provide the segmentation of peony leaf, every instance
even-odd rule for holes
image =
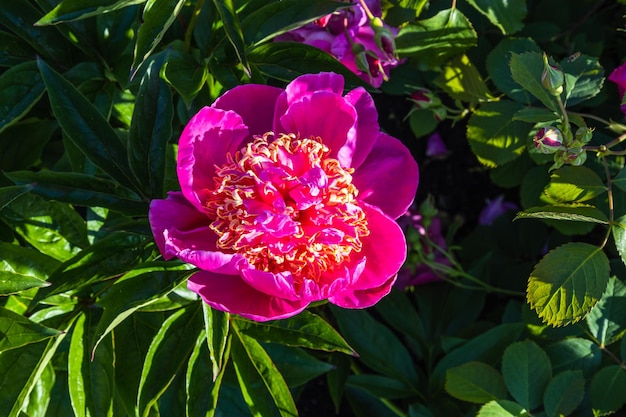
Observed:
[[[25,185],[20,185],[4,187],[0,188],[0,211],[10,204],[16,199],[22,195],[32,190],[32,184],[23,184]]]
[[[36,323],[23,316],[5,308],[0,307],[0,353],[13,349],[19,348],[28,344],[35,343],[59,335],[59,331]]]
[[[536,266],[529,279],[527,291],[527,298],[531,308],[535,309],[542,320],[553,326],[561,326],[576,322],[585,317],[601,298],[606,288],[609,277],[609,261],[602,249],[586,243],[576,242],[571,242],[560,246],[548,253]]]
[[[548,385],[544,395],[544,407],[548,417],[558,417],[568,415],[576,409],[583,399],[585,388],[585,380],[581,371],[565,371],[555,376]]]
[[[287,385],[291,388],[304,386],[308,382],[321,375],[333,370],[335,366],[314,357],[304,349],[275,343],[271,343],[263,346],[277,368],[284,378]]]
[[[57,398],[52,398],[53,387],[55,386],[56,378],[55,367],[49,362],[37,380],[27,400],[27,405],[22,411],[29,416],[36,417],[54,417],[50,411],[49,413],[49,408],[57,408],[59,404],[58,403]]]
[[[615,277],[611,277],[608,282],[606,289],[601,299],[586,317],[586,322],[592,336],[596,339],[600,346],[607,346],[617,341],[623,336],[626,331],[626,285],[620,280]]]
[[[469,0],[468,2],[482,14],[488,18],[490,22],[501,30],[504,35],[510,35],[519,31],[525,26],[523,22],[527,12],[526,1],[519,1],[511,3],[503,1],[481,0]]]
[[[283,417],[292,417],[298,415],[297,409],[287,384],[267,353],[258,341],[239,332],[236,325],[233,325],[233,333],[231,350],[232,360],[242,394],[251,411],[256,415],[263,416],[279,415]]]
[[[453,98],[466,102],[477,104],[494,98],[490,93],[485,82],[476,68],[465,54],[458,56],[447,62],[442,67],[442,74],[435,80],[435,84],[442,88],[445,92]]]
[[[563,166],[552,173],[550,182],[544,190],[548,197],[558,202],[570,203],[571,202],[583,202],[591,199],[606,192],[607,188],[601,178],[592,170],[583,166]]]
[[[554,373],[561,372],[567,370],[582,370],[584,376],[590,378],[600,365],[602,358],[602,353],[599,347],[590,340],[573,337],[557,341],[547,346],[545,350],[549,357],[552,364]]]
[[[149,417],[151,409],[172,382],[180,370],[187,362],[194,348],[197,339],[203,328],[202,321],[201,301],[194,304],[178,310],[168,317],[152,341],[144,360],[137,400],[137,409],[140,417]]]
[[[420,20],[413,24],[408,24],[401,29],[396,39],[396,45],[399,56],[415,58],[420,62],[431,67],[437,67],[450,59],[464,52],[477,44],[477,35],[470,22],[457,8],[441,10],[435,16]]]
[[[29,118],[10,125],[0,133],[0,147],[3,151],[0,155],[0,166],[3,170],[12,171],[30,168],[41,163],[42,157],[45,157],[44,150],[51,140],[58,129],[58,123],[53,120],[45,120],[33,118]],[[21,140],[15,140],[18,136]]]
[[[243,319],[237,316],[231,319],[237,323],[239,331],[258,340],[273,343],[277,343],[331,352],[336,351],[355,356],[355,352],[335,329],[321,317],[304,310],[301,314],[282,320],[278,320],[261,323]]]
[[[15,294],[32,288],[45,287],[51,284],[42,279],[29,275],[24,275],[14,272],[0,271],[0,295],[6,295]]]
[[[507,390],[502,376],[496,369],[489,365],[480,362],[472,361],[459,366],[448,369],[446,375],[445,390],[452,396],[458,399],[474,403],[483,404],[493,400],[503,399],[507,398]]]
[[[180,95],[188,108],[191,106],[192,101],[198,94],[205,85],[210,76],[207,64],[191,54],[175,50],[169,52],[169,54],[163,65],[162,76]],[[171,97],[168,104],[173,108]],[[157,79],[159,78],[157,73]]]
[[[626,215],[619,218],[612,224],[611,228],[616,247],[621,258],[623,263],[626,265]]]
[[[619,188],[623,191],[626,191],[626,167],[622,169],[621,169],[619,173],[617,174],[613,180],[613,185],[614,185]]]
[[[216,375],[213,372],[210,358],[212,354],[208,348],[206,339],[207,335],[203,332],[198,339],[187,365],[186,378],[186,416],[193,416],[212,417],[215,415],[222,379],[225,373],[226,367],[221,367]],[[226,344],[224,353],[227,358],[230,353],[230,345]],[[207,304],[203,303],[203,307]]]
[[[533,207],[518,213],[514,220],[526,218],[533,218],[559,220],[574,221],[589,222],[603,224],[608,224],[609,222],[605,214],[594,206],[579,204],[571,205],[557,205],[537,207]]]
[[[505,350],[502,360],[502,373],[507,387],[513,398],[520,404],[528,410],[536,409],[542,402],[544,391],[552,377],[552,370],[550,361],[548,356],[535,342],[529,341],[524,341],[512,344]]]
[[[44,93],[44,85],[40,75],[35,61],[29,61],[13,66],[0,75],[0,132],[2,132],[5,128],[18,121],[37,103]]]
[[[63,0],[38,21],[34,24],[37,26],[43,26],[78,20],[120,9],[131,5],[145,3],[147,0]]]
[[[503,100],[499,102],[486,103],[473,113],[468,122],[467,134],[471,148],[481,163],[491,168],[507,163],[519,157],[526,148],[527,137],[530,131],[531,126],[526,123],[513,120],[513,116],[524,106],[515,102]]]
[[[604,82],[604,70],[598,61],[598,58],[582,54],[574,59],[568,57],[560,62],[560,67],[564,73],[565,77],[565,94],[567,102],[567,106],[573,106],[591,98],[596,96],[601,90]]]
[[[23,40],[4,30],[0,30],[0,44],[4,46],[0,51],[0,66],[9,68],[32,60],[32,57],[36,55],[35,51]]]
[[[543,59],[540,52],[525,52],[520,54],[516,53],[511,54],[510,64],[512,79],[526,90],[532,94],[551,110],[557,112],[559,107],[555,99],[541,83],[541,78],[544,67]]]
[[[219,375],[223,373],[225,365],[227,361],[227,344],[230,331],[230,316],[228,313],[213,309],[204,302],[203,307],[206,340],[210,353],[210,358],[212,366],[212,380],[216,380]]]
[[[415,391],[406,386],[404,383],[396,379],[375,374],[353,374],[348,376],[347,383],[350,386],[356,387],[366,391],[374,395],[379,398],[390,399],[395,399],[410,398],[415,395]],[[324,364],[329,367],[326,372],[330,370],[334,371],[334,366],[328,364]]]
[[[233,47],[246,75],[251,78],[251,69],[248,60],[244,37],[241,24],[240,24],[236,10],[232,0],[212,0],[220,16],[227,37]]]
[[[594,415],[608,415],[620,409],[626,402],[626,371],[620,365],[608,365],[597,372],[592,378],[589,391],[589,395],[592,407],[594,411]]]
[[[506,400],[498,400],[496,401],[492,401],[482,406],[478,412],[477,417],[525,417],[529,416],[528,412],[520,405],[512,401]]]

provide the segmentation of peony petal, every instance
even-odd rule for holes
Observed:
[[[258,84],[246,84],[235,87],[225,93],[215,101],[212,107],[225,110],[231,110],[239,114],[252,135],[262,135],[272,130],[272,123],[274,116],[274,110],[277,98],[284,90],[280,88],[276,87]]]
[[[362,203],[362,207],[366,213],[370,234],[363,239],[363,247],[358,256],[366,259],[365,267],[362,272],[350,286],[341,292],[328,298],[331,303],[348,308],[362,308],[370,306],[388,293],[396,278],[398,273],[406,258],[407,249],[405,237],[402,230],[396,222],[376,208]]]
[[[221,252],[216,245],[217,236],[208,226],[211,220],[202,213],[198,212],[183,196],[181,192],[170,192],[166,200],[153,200],[150,205],[149,219],[154,237],[158,247],[166,260],[176,257],[184,261],[206,270],[224,273],[237,273],[236,264],[242,260],[240,256]]]
[[[355,108],[339,95],[324,91],[313,94],[290,106],[286,113],[280,119],[280,123],[283,127],[283,132],[295,133],[303,137],[320,137],[322,141],[330,150],[329,156],[338,159],[342,166],[347,168],[351,166],[352,151],[356,145],[356,124],[357,114]],[[346,144],[345,152],[337,153]]]
[[[249,134],[248,129],[243,123],[242,119],[236,112],[208,107],[204,107],[191,119],[183,131],[179,141],[177,172],[182,192],[187,199],[200,211],[204,211],[203,204],[207,197],[208,189],[214,186],[215,165],[219,166],[226,162],[226,153],[233,153],[241,148]]]
[[[344,100],[353,105],[357,113],[356,140],[352,149],[349,150],[353,153],[351,167],[356,169],[363,163],[367,156],[371,151],[378,137],[380,130],[378,119],[378,114],[373,100],[370,94],[361,86],[347,93]],[[345,144],[344,148],[351,145]],[[342,149],[339,153],[344,152]]]
[[[198,293],[207,304],[216,309],[258,321],[262,321],[287,318],[297,314],[306,308],[309,302],[300,300],[287,300],[260,292],[250,286],[238,275],[224,275],[203,271],[199,271],[190,277],[188,281],[188,288],[192,291]]]
[[[269,295],[290,300],[298,300],[299,298],[295,291],[293,277],[290,272],[274,273],[247,268],[242,270],[241,273],[242,279],[249,285],[260,292]]]
[[[381,132],[374,146],[364,162],[353,174],[353,182],[359,190],[359,200],[378,207],[386,214],[394,219],[399,217],[406,212],[415,196],[419,178],[418,166],[410,151],[398,140]]]

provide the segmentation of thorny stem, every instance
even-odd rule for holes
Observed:
[[[201,11],[202,6],[205,0],[198,0],[195,7],[185,34],[184,43],[185,52],[189,53],[191,46],[191,40],[195,26],[196,22]]]

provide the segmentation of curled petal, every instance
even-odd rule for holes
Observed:
[[[399,217],[407,211],[415,196],[419,179],[418,165],[408,149],[398,140],[381,132],[374,146],[364,162],[353,174],[353,182],[359,190],[359,199],[380,208],[386,214],[394,219]]]
[[[357,114],[356,137],[356,141],[350,143],[346,143],[343,148],[352,146],[353,148],[349,149],[352,156],[351,167],[357,168],[363,163],[367,156],[371,151],[378,137],[380,129],[378,121],[378,114],[373,100],[370,94],[361,86],[345,94],[345,100],[354,106]],[[346,152],[342,148],[339,153]]]
[[[192,291],[198,293],[207,304],[216,309],[245,317],[257,321],[263,321],[286,318],[297,314],[306,308],[309,302],[300,300],[289,300],[274,296],[258,291],[249,285],[239,275],[230,275],[218,274],[205,271],[199,271],[190,277],[188,281],[188,288]]]
[[[291,300],[297,300],[298,298],[295,291],[293,277],[290,272],[274,273],[257,270],[250,268],[241,271],[242,279],[249,285],[260,292],[269,295]]]

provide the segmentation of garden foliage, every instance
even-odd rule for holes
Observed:
[[[608,76],[626,60],[625,1],[383,0],[382,18],[393,31],[397,57],[387,79],[376,89],[327,52],[309,44],[274,40],[351,5],[330,0],[0,0],[0,416],[125,416],[297,416],[313,394],[323,406],[349,416],[608,416],[626,405],[626,156],[623,86]],[[186,284],[197,268],[180,260],[164,260],[147,221],[150,202],[180,188],[176,173],[177,141],[189,120],[201,109],[240,84],[265,84],[282,88],[304,73],[334,72],[344,77],[346,90],[364,87],[378,100],[400,101],[410,106],[399,116],[414,135],[400,138],[409,148],[437,130],[447,142],[466,141],[476,162],[488,174],[485,189],[499,189],[516,198],[517,212],[509,211],[486,224],[445,221],[446,246],[425,231],[437,215],[437,194],[416,202],[423,215],[423,231],[405,230],[409,247],[405,273],[425,264],[440,281],[395,289],[370,309],[345,309],[321,301],[291,318],[259,322],[208,307]],[[428,169],[423,154],[415,152],[422,170]],[[323,380],[323,393],[310,390]],[[381,118],[390,110],[378,107]]]

